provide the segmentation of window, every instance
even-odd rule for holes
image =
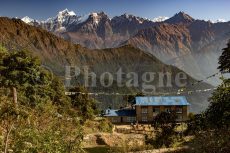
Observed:
[[[177,115],[177,120],[181,121],[182,119],[182,115]]]
[[[114,123],[118,122],[117,118],[112,118],[112,122]]]
[[[135,122],[136,121],[136,117],[127,117],[127,122]]]
[[[158,114],[160,113],[160,108],[159,107],[155,108],[157,107],[153,108],[153,117],[154,117]]]
[[[142,122],[147,122],[148,120],[147,121],[147,116],[142,116]]]
[[[141,114],[147,114],[148,113],[148,109],[146,108],[142,108],[141,112],[143,113]]]
[[[160,108],[156,107],[158,108],[153,108],[153,112],[156,113],[160,113]]]
[[[183,111],[182,107],[176,107],[176,113],[182,113]]]
[[[168,108],[165,108],[165,112],[171,112],[171,108],[170,107],[166,107]]]

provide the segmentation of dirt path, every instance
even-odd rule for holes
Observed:
[[[90,147],[100,145],[106,145],[111,147],[115,147],[122,146],[125,144],[130,146],[137,145],[144,145],[145,142],[144,135],[138,134],[124,134],[113,132],[115,133],[94,133],[86,135],[84,138],[83,146],[86,147]]]

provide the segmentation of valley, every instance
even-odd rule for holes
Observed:
[[[1,32],[4,37],[3,42],[4,46],[21,48],[22,46],[26,46],[26,49],[30,50],[34,55],[39,57],[44,65],[49,67],[52,71],[64,81],[65,81],[65,66],[76,66],[82,68],[86,66],[93,72],[99,76],[105,72],[108,72],[114,76],[121,67],[124,73],[134,72],[139,76],[143,76],[145,72],[163,73],[169,72],[173,78],[180,72],[184,72],[173,66],[165,64],[152,55],[130,45],[126,45],[118,48],[98,49],[88,49],[79,45],[75,45],[42,29],[32,26],[26,24],[20,20],[16,19],[0,18]],[[88,88],[91,92],[106,92],[110,93],[115,92],[126,94],[134,94],[142,91],[141,86],[133,87],[118,87],[114,80],[113,85],[108,88],[106,88],[100,85],[100,79],[97,78],[97,87]],[[211,92],[207,92],[188,95],[188,92],[185,92],[188,96],[192,104],[191,111],[198,112],[208,106],[207,98]],[[100,107],[104,109],[112,105],[116,108],[124,105],[123,100],[123,95],[115,95],[116,99],[113,95],[107,95],[103,96],[98,96],[97,99],[101,102]],[[194,86],[192,84],[197,81],[187,74],[187,78],[186,91],[193,90],[199,90],[213,88],[211,85],[204,83]],[[172,80],[172,86],[157,88],[155,92],[157,94],[167,93],[176,94],[181,87],[177,87],[175,80]],[[157,86],[159,78],[156,77],[154,80],[150,80],[152,86]],[[84,80],[84,76],[81,75],[74,84],[78,83],[82,84]],[[139,84],[143,84],[143,80],[138,79]],[[123,79],[123,83],[130,79]],[[163,84],[166,84],[167,80],[164,80]]]

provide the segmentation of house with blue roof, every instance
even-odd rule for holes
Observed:
[[[108,118],[112,123],[136,123],[134,122],[143,123],[151,123],[156,115],[162,112],[170,112],[174,111],[176,113],[178,122],[186,121],[188,119],[189,105],[190,105],[185,96],[146,96],[142,97],[136,97],[135,99],[135,103],[134,108],[130,108],[114,110],[110,109],[106,110],[105,114],[104,116]]]

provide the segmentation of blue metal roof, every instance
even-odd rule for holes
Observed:
[[[190,105],[187,101],[185,97],[186,96],[150,96],[152,97],[148,96],[150,97],[137,97],[135,98],[136,102],[136,105],[148,106],[152,105],[150,106],[185,106]]]
[[[136,116],[136,111],[133,109],[121,109],[119,110],[107,109],[104,116]]]

